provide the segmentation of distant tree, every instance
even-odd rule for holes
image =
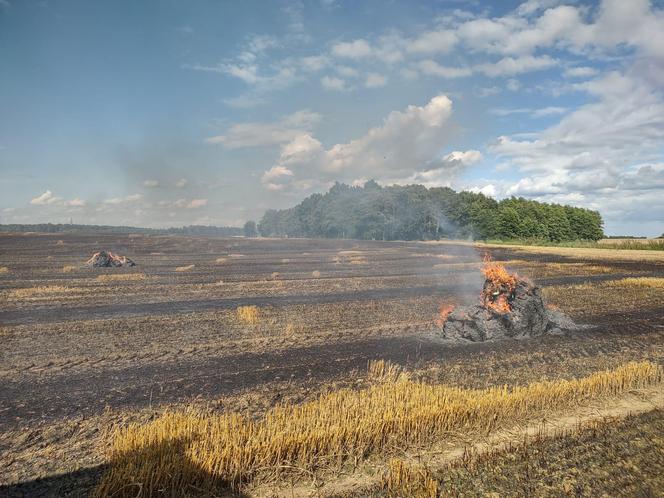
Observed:
[[[501,238],[509,239],[521,237],[522,222],[519,213],[516,208],[509,205],[500,206],[497,223],[498,233]]]
[[[243,229],[244,233],[244,236],[249,238],[258,236],[258,232],[256,222],[252,220],[245,222]]]

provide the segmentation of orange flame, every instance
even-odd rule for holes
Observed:
[[[485,307],[489,308],[499,313],[509,313],[512,309],[509,300],[516,288],[518,278],[516,274],[512,275],[499,263],[492,262],[488,252],[484,257],[484,264],[482,271],[486,280],[481,296],[482,301]]]
[[[450,304],[440,304],[439,314],[435,321],[436,326],[443,327],[448,317],[452,312],[455,308],[455,306]]]

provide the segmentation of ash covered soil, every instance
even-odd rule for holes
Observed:
[[[391,360],[425,379],[474,387],[525,383],[546,378],[574,377],[631,360],[646,359],[664,364],[664,296],[661,288],[628,284],[630,278],[664,278],[664,258],[613,258],[610,249],[591,258],[576,253],[542,254],[535,251],[501,247],[477,249],[467,244],[320,240],[265,240],[95,234],[2,234],[0,242],[0,294],[0,333],[3,345],[0,366],[0,464],[6,470],[0,480],[0,494],[49,495],[55,488],[76,494],[90,484],[103,460],[100,435],[109,420],[122,423],[166,407],[189,403],[256,414],[283,399],[299,401],[338,385],[362,385],[369,359]],[[472,305],[478,301],[484,279],[480,272],[481,256],[487,250],[494,260],[541,286],[544,300],[587,327],[566,335],[544,335],[530,339],[454,344],[441,339],[436,322],[441,304]],[[100,249],[128,256],[137,265],[130,268],[86,268],[81,265]],[[239,306],[258,306],[258,320],[248,324],[236,312]]]

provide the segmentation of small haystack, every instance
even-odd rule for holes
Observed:
[[[91,267],[118,267],[127,266],[131,267],[136,265],[133,261],[125,256],[120,256],[108,251],[100,251],[93,254],[91,258],[86,262],[86,266]]]

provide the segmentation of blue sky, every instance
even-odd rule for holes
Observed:
[[[312,192],[325,191],[335,180],[358,184],[373,178],[384,184],[420,183],[481,191],[498,198],[514,195],[599,209],[605,219],[608,234],[660,235],[664,230],[664,9],[662,2],[528,0],[523,2],[437,1],[343,1],[221,2],[205,1],[119,2],[0,0],[0,223],[68,222],[163,226],[190,224],[237,224],[260,217],[266,209],[291,206]]]

